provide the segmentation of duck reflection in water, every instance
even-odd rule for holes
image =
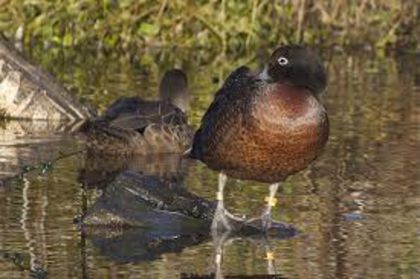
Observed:
[[[85,158],[85,163],[83,168],[79,170],[78,181],[87,189],[95,188],[98,189],[104,189],[109,185],[114,182],[117,177],[121,174],[128,171],[140,175],[145,175],[157,177],[161,180],[178,185],[182,185],[184,178],[188,171],[189,165],[189,161],[184,158],[181,154],[160,154],[134,155],[112,157],[108,154],[101,154],[88,152]]]
[[[275,264],[275,259],[273,251],[271,248],[270,242],[274,240],[280,240],[284,238],[267,238],[263,235],[259,234],[249,235],[236,235],[229,232],[225,232],[218,234],[213,234],[214,252],[214,259],[215,259],[212,273],[204,275],[192,274],[181,274],[181,279],[251,279],[249,278],[258,279],[258,278],[265,279],[284,279],[287,278],[277,272]],[[223,250],[237,242],[243,242],[244,240],[248,243],[254,245],[252,246],[264,247],[265,252],[265,256],[262,260],[266,261],[266,272],[257,274],[247,275],[223,275]]]
[[[252,73],[249,68],[243,66],[231,73],[220,90],[216,93],[213,101],[203,117],[200,127],[194,136],[193,145],[190,156],[203,162],[212,169],[219,171],[218,205],[211,229],[215,232],[235,230],[235,224],[243,220],[229,213],[224,207],[223,192],[227,177],[265,182],[270,184],[266,208],[260,217],[245,221],[266,231],[273,227],[271,215],[272,207],[276,205],[275,195],[280,183],[289,176],[307,167],[321,152],[328,139],[329,127],[327,113],[318,96],[326,89],[326,73],[320,59],[310,50],[301,46],[291,45],[280,47],[273,52],[267,66],[260,73]]]
[[[253,236],[248,237],[247,240],[255,244],[264,246],[266,256],[264,260],[267,262],[267,274],[253,275],[224,276],[222,270],[223,251],[225,247],[231,245],[235,241],[244,239],[240,237],[232,237],[230,232],[225,232],[220,235],[214,234],[213,235],[215,259],[215,270],[214,279],[221,279],[236,278],[240,279],[253,278],[257,279],[260,278],[265,278],[269,279],[280,278],[286,278],[278,274],[275,266],[275,262],[274,253],[271,248],[268,239],[261,235],[252,237]]]

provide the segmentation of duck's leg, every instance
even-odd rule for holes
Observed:
[[[224,207],[224,198],[223,191],[226,184],[227,178],[226,174],[222,173],[219,173],[218,185],[217,200],[218,201],[217,206],[212,223],[211,228],[212,232],[216,232],[225,230],[228,231],[232,230],[232,227],[229,221],[229,218],[231,214],[228,213]]]
[[[277,200],[275,197],[277,191],[279,186],[279,183],[274,183],[269,186],[269,196],[266,197],[265,200],[267,203],[265,210],[263,212],[260,217],[254,218],[247,221],[248,224],[251,224],[261,228],[261,229],[265,231],[269,229],[271,227],[272,221],[272,207],[273,207],[277,204]]]
[[[232,229],[229,223],[228,219],[226,215],[226,211],[224,207],[224,197],[223,192],[227,181],[227,177],[226,174],[222,173],[219,173],[218,182],[217,203],[217,205],[214,217],[212,223],[211,228],[212,232],[216,232],[225,230],[229,231]]]
[[[266,230],[271,226],[272,220],[272,207],[273,207],[277,204],[277,200],[275,197],[276,194],[279,186],[279,183],[274,183],[269,186],[269,195],[265,200],[267,203],[266,208],[261,217],[262,221],[262,225],[265,230]]]

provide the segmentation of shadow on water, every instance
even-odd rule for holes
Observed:
[[[327,54],[325,58],[329,75],[329,89],[324,97],[331,120],[331,137],[324,154],[310,167],[287,180],[279,191],[279,206],[274,213],[274,218],[294,225],[302,232],[298,236],[284,239],[249,236],[211,237],[206,226],[187,221],[180,212],[168,219],[166,213],[153,212],[152,208],[171,206],[170,211],[181,208],[173,197],[183,197],[182,201],[201,199],[202,209],[197,211],[193,204],[186,206],[193,214],[212,206],[218,175],[196,162],[185,162],[179,159],[133,158],[120,162],[114,158],[91,157],[87,154],[77,154],[56,162],[49,171],[36,170],[0,186],[0,251],[8,251],[29,257],[27,269],[19,268],[9,254],[0,255],[0,273],[8,278],[30,276],[30,271],[39,268],[46,270],[51,278],[96,278],[107,277],[154,278],[243,278],[415,278],[419,272],[418,217],[420,206],[418,167],[419,134],[418,129],[420,112],[418,100],[420,85],[418,57],[371,57],[365,54],[348,55]],[[191,77],[193,94],[191,118],[195,125],[210,101],[219,81],[235,66],[233,61],[211,62],[204,68],[180,55],[176,58],[166,53],[148,55],[146,59],[130,64],[114,58],[98,61],[111,67],[89,68],[89,57],[61,54],[65,56],[39,56],[47,67],[51,66],[67,83],[76,85],[101,107],[117,96],[141,87],[146,89],[140,94],[149,97],[154,92],[161,69],[157,65],[182,65]],[[52,161],[56,155],[79,150],[81,143],[77,137],[58,132],[52,134],[13,132],[15,124],[11,123],[0,129],[0,169],[3,177],[14,175],[26,165]],[[255,216],[261,209],[268,188],[257,183],[229,180],[226,190],[226,205],[234,214]],[[91,225],[81,228],[73,223],[75,216],[89,216],[93,211],[103,214],[101,218],[91,218]],[[111,229],[98,221],[112,221],[119,225]],[[150,187],[134,187],[134,180]],[[164,198],[165,202],[160,204],[153,197]],[[162,219],[158,227],[154,221]]]

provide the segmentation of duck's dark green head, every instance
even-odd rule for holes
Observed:
[[[277,48],[272,54],[268,66],[265,73],[265,77],[272,82],[280,82],[289,83],[296,86],[303,87],[310,90],[315,94],[319,94],[325,90],[327,82],[327,79],[325,69],[319,57],[314,53],[305,47],[296,45],[289,45]]]
[[[165,72],[161,80],[159,87],[159,91],[160,99],[171,103],[175,105],[183,111],[187,111],[189,107],[188,81],[186,74],[181,70],[177,69],[173,69]]]

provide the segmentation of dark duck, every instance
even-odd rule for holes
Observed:
[[[184,153],[191,145],[193,133],[188,124],[186,113],[189,104],[188,85],[187,77],[183,71],[176,69],[166,71],[159,85],[159,100],[150,101],[135,97],[124,97],[117,100],[98,118],[88,122],[84,125],[83,130],[87,136],[87,144],[89,152],[96,152],[108,154],[120,154],[124,155],[131,154],[176,153]]]
[[[254,73],[244,66],[237,69],[227,78],[221,89],[216,93],[213,101],[203,117],[200,127],[195,134],[190,156],[203,162],[210,168],[219,172],[218,204],[212,226],[212,231],[232,230],[235,217],[224,209],[223,192],[227,177],[270,183],[266,208],[260,217],[248,220],[263,230],[267,230],[272,226],[271,211],[276,202],[275,195],[280,183],[289,176],[305,168],[320,154],[328,139],[329,127],[327,113],[318,96],[326,89],[326,75],[325,70],[318,56],[305,47],[293,45],[278,47],[272,54],[268,64],[260,73]]]

